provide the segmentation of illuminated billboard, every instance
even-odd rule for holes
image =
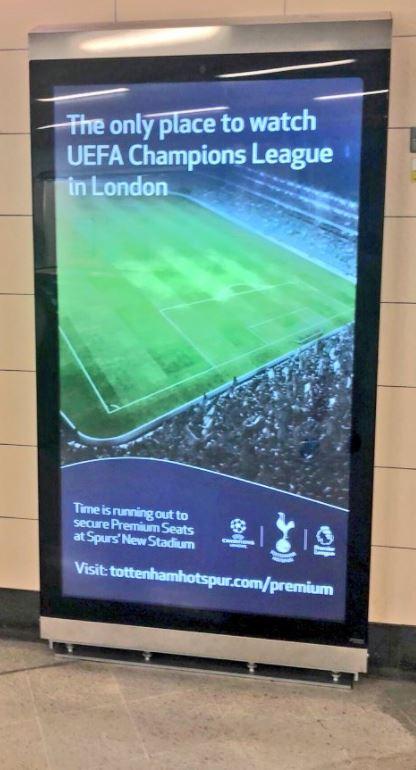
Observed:
[[[53,511],[49,490],[46,553],[44,615],[115,622],[120,615],[134,625],[282,638],[365,644],[378,301],[384,169],[388,54],[384,51],[339,51],[53,61],[32,63],[32,119],[37,275],[40,426],[47,410],[51,418],[39,456],[53,473]]]

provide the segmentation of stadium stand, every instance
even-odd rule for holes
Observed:
[[[68,463],[99,457],[133,456],[152,457],[181,462],[242,478],[343,507],[348,507],[349,464],[353,351],[353,325],[349,324],[324,338],[303,345],[290,356],[243,382],[234,381],[228,391],[212,398],[203,397],[199,402],[176,416],[167,419],[157,428],[125,444],[102,446],[82,444],[77,433],[66,424],[62,424],[62,442],[63,462]]]
[[[199,179],[203,179],[203,185],[193,188],[189,188],[189,177],[178,174],[175,188],[178,193],[190,195],[199,202],[222,214],[290,247],[300,250],[310,258],[314,258],[352,279],[356,277],[357,234],[358,226],[358,202],[312,187],[302,185],[267,172],[255,171],[250,168],[227,168],[227,177],[209,172],[199,175]]]

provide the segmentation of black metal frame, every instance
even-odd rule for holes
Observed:
[[[387,131],[387,92],[363,99],[363,118],[357,287],[351,451],[350,499],[346,616],[344,623],[317,621],[139,604],[80,599],[63,596],[61,592],[59,386],[57,326],[58,322],[53,191],[54,169],[54,130],[37,130],[37,126],[53,124],[53,103],[38,100],[53,95],[53,87],[59,85],[92,85],[143,82],[212,80],[222,72],[304,64],[322,61],[322,52],[231,54],[191,56],[31,61],[31,102],[36,311],[41,583],[41,615],[46,616],[267,638],[363,647],[367,645],[369,574],[379,309]],[[333,68],[321,67],[307,71],[307,77],[362,77],[364,91],[387,90],[389,79],[389,50],[336,51],[337,58],[354,58],[354,63]],[[302,69],[267,76],[273,79],[306,77]]]

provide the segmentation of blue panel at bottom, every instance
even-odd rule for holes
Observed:
[[[330,505],[213,472],[162,460],[135,458],[93,460],[65,467],[62,471],[62,518],[63,593],[70,596],[224,611],[340,621],[344,621],[348,511]]]

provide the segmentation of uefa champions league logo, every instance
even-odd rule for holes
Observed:
[[[231,538],[223,538],[221,543],[227,544],[229,547],[246,549],[250,545],[255,545],[255,541],[246,539],[243,534],[246,532],[247,526],[246,522],[242,519],[238,518],[233,518],[230,523],[230,528],[233,534]]]
[[[286,514],[280,511],[277,515],[276,526],[282,535],[276,542],[275,549],[270,552],[273,560],[282,563],[292,563],[297,553],[293,551],[289,536],[290,531],[294,529],[295,525],[294,520],[286,521]]]
[[[236,518],[231,521],[230,526],[230,527],[234,534],[241,535],[246,531],[247,527],[246,523],[243,519]]]

